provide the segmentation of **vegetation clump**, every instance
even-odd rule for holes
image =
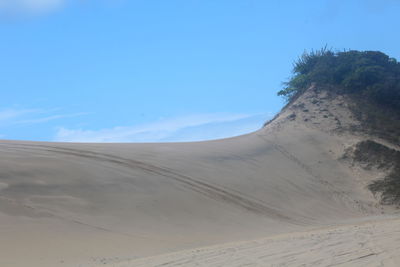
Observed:
[[[317,90],[327,90],[336,94],[345,94],[352,99],[350,107],[355,117],[363,124],[362,131],[379,137],[389,141],[395,144],[400,144],[400,62],[379,51],[353,51],[355,50],[335,52],[328,49],[324,48],[319,50],[304,54],[294,63],[293,74],[289,81],[284,83],[284,88],[278,92],[278,95],[285,97],[288,102],[292,102],[313,84]]]
[[[284,88],[277,94],[286,97],[289,102],[302,93],[314,83],[318,85],[332,85],[331,88],[335,88],[336,93],[343,93],[360,95],[373,101],[400,110],[400,63],[396,60],[379,51],[353,51],[355,50],[337,52],[324,48],[319,50],[310,52],[306,52],[294,63],[293,74],[289,81],[284,83]]]
[[[387,173],[387,175],[382,179],[377,180],[371,183],[368,187],[375,194],[380,192],[381,199],[381,203],[389,205],[394,204],[400,205],[400,152],[370,140],[366,140],[357,144],[354,153],[354,160],[362,164],[367,169],[374,167]]]

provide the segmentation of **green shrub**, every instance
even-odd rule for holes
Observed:
[[[375,167],[380,170],[387,172],[387,174],[384,178],[373,181],[368,187],[374,194],[380,193],[382,204],[391,205],[400,205],[400,152],[370,140],[360,142],[356,145],[353,158],[355,162],[362,163],[367,168]]]
[[[382,104],[400,111],[400,63],[395,59],[390,57],[379,51],[348,51],[334,52],[323,47],[322,49],[305,53],[294,63],[292,76],[288,81],[284,83],[284,88],[278,92],[278,95],[283,96],[289,101],[294,99],[314,83],[318,85],[330,85],[338,93],[354,94],[361,96],[377,103]]]

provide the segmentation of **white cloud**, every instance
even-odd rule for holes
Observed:
[[[61,7],[65,4],[66,0],[0,0],[0,12],[10,15],[19,14],[38,14],[43,13],[57,9]]]
[[[73,129],[59,128],[53,141],[70,142],[159,142],[182,141],[194,141],[207,140],[232,136],[246,133],[257,129],[261,127],[263,122],[267,120],[270,114],[222,114],[204,114],[165,119],[152,123],[142,125],[127,127],[118,127],[96,130]]]
[[[63,114],[53,115],[31,119],[21,120],[15,122],[15,124],[33,124],[44,123],[50,121],[59,119],[76,117],[89,114],[90,113],[75,113],[71,114]]]
[[[34,124],[45,123],[54,120],[66,118],[70,118],[90,114],[88,113],[82,113],[60,114],[49,114],[56,110],[28,109],[22,109],[10,108],[8,109],[0,110],[0,126],[19,125]]]
[[[0,123],[8,121],[25,115],[30,114],[37,112],[37,110],[31,109],[6,109],[1,111],[0,112]]]

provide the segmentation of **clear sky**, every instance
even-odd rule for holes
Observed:
[[[0,0],[0,138],[29,140],[113,142],[186,141],[219,138],[246,133],[258,129],[282,107],[284,101],[275,95],[290,75],[293,61],[305,50],[317,49],[326,46],[338,49],[380,50],[400,60],[400,0],[321,0],[299,1],[235,0],[79,0]]]

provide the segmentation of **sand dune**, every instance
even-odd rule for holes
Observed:
[[[231,267],[242,266],[391,266],[395,267],[400,265],[400,220],[387,218],[375,221],[326,228],[309,231],[285,234],[263,239],[212,246],[135,260],[117,263],[111,263],[107,266],[119,267],[164,266],[227,266]]]
[[[390,219],[354,226],[355,221],[364,221],[384,213],[393,213],[392,209],[380,206],[377,200],[365,186],[375,175],[356,169],[340,159],[346,149],[363,138],[343,133],[337,134],[320,126],[330,122],[316,118],[305,123],[301,116],[313,116],[311,105],[306,115],[297,114],[297,119],[293,119],[291,108],[287,108],[270,124],[257,132],[234,138],[207,142],[156,144],[79,144],[9,141],[0,141],[0,266],[14,267],[19,266],[94,266],[98,264],[113,266],[179,266],[241,266],[248,264],[263,266],[284,264],[293,265],[310,264],[326,266],[344,263],[363,264],[373,258],[379,261],[399,260],[394,256],[400,247],[392,246],[399,237],[399,220]],[[347,114],[338,115],[345,125]],[[335,227],[322,230],[312,230],[320,227]],[[349,254],[337,255],[341,251]],[[336,227],[345,224],[353,225]]]

